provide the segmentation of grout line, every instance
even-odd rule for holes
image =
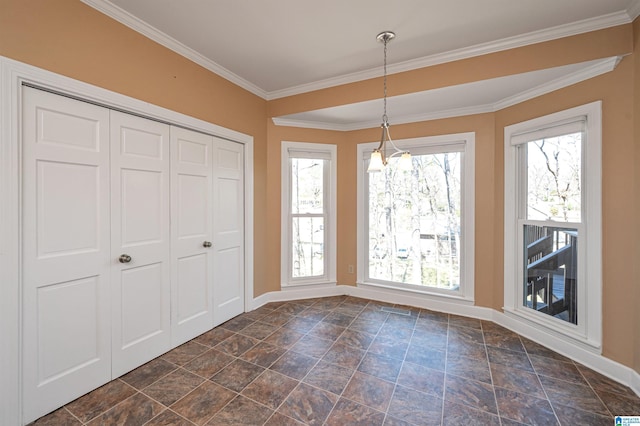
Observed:
[[[342,398],[368,408],[373,409],[380,412],[380,411],[360,402],[354,401],[344,396],[343,396],[346,389],[358,370],[357,369],[368,352],[368,350],[375,340],[379,334],[382,327],[382,325],[375,334],[364,355],[356,367],[353,371],[347,382],[341,392],[336,403],[327,417],[327,420],[333,412],[338,401]],[[363,313],[367,306],[369,306],[369,303],[367,303],[360,312],[356,318],[362,313]],[[387,415],[388,407],[383,413],[385,421]],[[386,322],[387,315],[384,322]],[[329,363],[333,365],[337,364]],[[344,368],[346,367],[340,366],[338,366]],[[371,333],[366,333],[369,334]],[[394,389],[395,391],[395,386]],[[393,397],[393,392],[392,395]]]
[[[557,423],[557,424],[561,424],[555,409],[551,401],[547,392],[540,379],[540,375],[537,371],[532,361],[529,353],[523,343],[519,334],[518,337],[520,339],[524,349],[525,349],[525,353],[530,364],[534,372],[542,390],[545,396],[547,402],[551,408]]]
[[[578,367],[576,365],[576,368],[587,384],[592,391],[605,408],[609,414],[609,416],[613,418],[615,416],[611,411],[607,405],[602,399],[591,383],[588,379]],[[574,360],[574,364],[575,366],[575,362]]]
[[[496,409],[499,423],[502,425],[502,417],[500,413],[500,408],[497,399],[496,390],[496,386],[493,378],[493,374],[490,361],[488,357],[488,352],[486,340],[484,334],[485,331],[483,322],[481,320],[481,330],[483,338],[483,343],[485,354],[486,359],[489,372],[494,399],[496,405]],[[524,344],[523,347],[524,350]],[[521,344],[522,346],[522,341]]]
[[[66,405],[62,407],[66,411],[81,424],[83,425],[86,424],[82,421],[68,409],[67,409]]]
[[[195,426],[196,424],[190,420],[183,416],[178,413],[170,408],[166,408],[166,409],[153,418],[144,424],[147,424],[153,420],[154,419],[163,414],[164,412],[169,411],[171,412],[182,419]]]
[[[447,313],[447,329],[445,349],[445,367],[443,380],[442,399],[441,422],[441,424],[444,424],[444,413],[446,401],[445,399],[447,386],[447,372],[448,368],[447,367],[448,363],[449,351],[449,342],[450,326],[449,321],[450,317]],[[485,352],[486,354],[486,347]]]
[[[192,361],[213,349],[218,350],[216,347],[225,340],[234,335],[249,337],[254,340],[259,341],[250,350],[260,343],[266,343],[265,339],[277,332],[290,331],[301,334],[301,338],[310,337],[328,340],[321,337],[309,334],[312,329],[333,313],[350,316],[355,312],[355,316],[346,327],[337,326],[344,329],[335,339],[330,339],[332,343],[326,351],[319,357],[311,356],[305,353],[296,351],[292,349],[301,339],[296,340],[293,344],[286,347],[278,345],[272,345],[285,351],[266,367],[254,363],[240,358],[246,351],[237,356],[224,352],[233,359],[216,371],[211,377],[222,371],[234,362],[240,360],[261,368],[261,373],[248,383],[243,389],[251,385],[266,369],[296,381],[294,388],[286,395],[281,403],[274,409],[242,394],[227,388],[233,395],[231,399],[211,416],[207,421],[209,421],[221,412],[233,401],[240,396],[249,400],[272,411],[271,415],[267,418],[267,423],[275,415],[294,391],[304,384],[310,387],[331,395],[337,395],[337,400],[327,415],[325,421],[332,416],[340,399],[344,399],[368,408],[374,412],[382,414],[385,422],[389,419],[389,409],[400,384],[398,380],[406,362],[410,347],[416,335],[418,321],[421,317],[422,308],[416,311],[416,320],[412,323],[410,336],[406,342],[407,346],[401,361],[395,358],[391,358],[400,363],[400,367],[393,384],[393,389],[388,403],[384,411],[371,407],[366,404],[345,397],[344,394],[349,384],[358,373],[391,383],[390,381],[358,370],[368,355],[389,358],[385,355],[370,352],[371,347],[388,324],[393,312],[389,312],[388,305],[380,304],[370,301],[363,305],[357,304],[351,305],[352,310],[348,309],[346,304],[341,311],[340,307],[350,298],[335,299],[340,301],[336,304],[326,301],[322,308],[314,306],[326,298],[322,298],[312,304],[296,304],[296,301],[283,302],[274,310],[265,310],[265,315],[257,319],[247,317],[250,321],[240,330],[232,330],[218,326],[202,334],[204,334],[218,328],[233,333],[212,347],[195,341],[199,336],[189,341],[203,347],[205,351],[193,357],[187,362],[179,365],[163,359],[174,367],[172,370],[155,379],[151,384],[139,389],[122,380],[122,376],[111,381],[118,380],[135,391],[133,394],[98,414],[86,422],[81,421],[78,417],[67,408],[68,404],[60,407],[82,424],[87,424],[119,406],[137,394],[140,394],[152,401],[161,405],[164,409],[155,418],[168,411],[191,423],[189,419],[183,416],[154,398],[148,395],[144,391],[168,376],[179,371],[190,373],[202,379],[201,383],[171,404],[172,406],[185,398],[208,382],[216,384],[209,378],[189,370],[184,367]],[[326,362],[331,365],[351,369],[338,364],[323,361],[323,357],[333,348],[344,335],[347,329],[357,333],[363,333],[373,338],[363,350],[363,354],[356,366],[352,371],[339,395],[315,385],[304,382],[311,372],[322,362]],[[315,362],[300,379],[293,378],[270,368],[288,353],[297,354],[315,359]],[[445,400],[447,387],[448,363],[450,355],[449,350],[451,335],[451,319],[450,315],[446,314],[444,322],[441,318],[423,318],[430,321],[436,321],[447,325],[444,355],[444,376],[442,394],[442,407],[440,419],[444,424]],[[358,318],[368,310],[385,313],[386,315],[375,333],[362,330],[349,328]],[[310,309],[324,313],[324,317],[316,321],[313,326],[306,330],[307,326],[301,329],[286,327],[288,323],[297,318],[305,319],[298,315]],[[485,338],[485,332],[489,332],[481,320],[480,331],[482,335],[484,352],[488,367],[494,399],[500,424],[503,422],[496,394],[497,387],[493,377],[492,364],[489,360],[488,353],[489,347]],[[559,418],[546,390],[541,381],[541,376],[533,365],[532,356],[524,344],[522,336],[516,333],[526,356],[533,370],[538,384],[542,390],[547,402],[551,407],[555,418],[559,424]],[[272,333],[261,339],[243,334],[242,330],[256,324],[265,324],[275,328]],[[576,362],[570,359],[572,363],[578,370],[581,376],[610,415],[610,410],[581,369],[577,367]],[[262,320],[269,316],[278,313],[288,315],[289,320],[283,324],[272,324]],[[277,310],[290,303],[305,307],[297,313],[289,313]],[[494,414],[476,407],[470,407],[492,415]],[[586,413],[603,415],[596,412],[581,410]],[[413,316],[413,311],[409,310],[408,318]],[[165,353],[154,359],[162,359]],[[405,323],[396,325],[400,327],[405,327]],[[280,415],[293,419],[292,417],[279,413]],[[326,324],[338,326],[327,321]],[[393,305],[393,309],[400,305]]]

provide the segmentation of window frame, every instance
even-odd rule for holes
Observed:
[[[435,154],[443,152],[452,152],[446,147],[462,146],[461,152],[461,212],[460,285],[458,290],[448,290],[431,287],[372,279],[369,277],[368,204],[368,175],[367,168],[371,152],[378,146],[378,142],[357,144],[357,285],[379,287],[431,296],[452,302],[461,302],[467,304],[474,304],[475,240],[475,132],[463,133],[423,137],[394,141],[397,145],[410,151],[414,154]]]
[[[504,127],[504,311],[506,315],[526,322],[553,335],[570,338],[587,349],[598,352],[601,348],[602,338],[602,145],[602,111],[601,100]],[[555,127],[563,127],[580,120],[585,120],[582,148],[582,194],[581,219],[580,223],[572,222],[537,221],[556,227],[574,227],[579,229],[578,258],[578,288],[577,297],[578,321],[577,325],[535,311],[522,305],[524,266],[522,259],[523,242],[522,225],[532,222],[523,217],[522,196],[526,197],[526,170],[521,170],[523,164],[518,147],[533,137],[526,134],[536,134]]]
[[[286,288],[309,285],[336,285],[336,255],[337,251],[336,238],[337,213],[336,209],[337,201],[337,146],[333,144],[283,141],[281,145],[281,288]],[[305,158],[317,158],[327,160],[327,166],[324,170],[323,201],[323,215],[325,219],[324,228],[324,244],[323,248],[324,264],[324,275],[318,276],[297,278],[292,275],[292,220],[293,216],[291,202],[291,158],[295,158],[295,152],[305,152]]]

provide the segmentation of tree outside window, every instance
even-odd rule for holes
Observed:
[[[407,171],[397,168],[397,160],[394,156],[382,172],[366,173],[371,150],[374,144],[361,145],[357,148],[362,161],[360,169],[359,192],[362,201],[359,205],[359,266],[358,282],[368,285],[390,287],[422,293],[469,300],[473,300],[474,248],[474,183],[475,133],[462,133],[397,141],[399,146],[410,151],[412,156],[412,169]]]
[[[399,171],[395,165],[395,158],[383,172],[372,174],[369,179],[369,277],[377,279],[452,290],[458,289],[460,283],[461,197],[460,167],[461,154],[456,152],[438,154],[416,155],[412,157],[413,167],[411,171]]]

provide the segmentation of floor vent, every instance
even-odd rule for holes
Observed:
[[[384,306],[380,309],[384,312],[396,314],[401,315],[408,316],[412,315],[410,310],[395,308],[391,307],[384,307]]]

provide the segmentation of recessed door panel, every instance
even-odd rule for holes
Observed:
[[[109,288],[109,113],[106,109],[24,86],[22,108],[22,215],[23,372],[24,421],[29,422],[103,384],[111,379],[110,321],[111,307]]]
[[[168,142],[165,140],[164,129],[156,128],[142,129],[134,127],[128,127],[125,125],[120,128],[121,155],[125,158],[130,157],[134,162],[136,157],[162,160],[163,156],[163,145]]]
[[[178,293],[177,308],[177,324],[181,325],[199,316],[206,315],[211,307],[208,301],[211,297],[209,290],[209,272],[207,254],[197,254],[197,255],[180,258],[177,263],[177,271],[178,281],[181,285],[177,289]]]
[[[171,182],[172,210],[172,281],[172,300],[174,308],[172,314],[173,346],[182,344],[213,327],[213,272],[212,195],[212,146],[213,140],[211,136],[179,128],[171,128],[172,178]]]
[[[208,167],[210,161],[209,157],[210,145],[201,141],[190,141],[185,139],[181,139],[175,142],[177,143],[178,156],[177,163],[187,166],[191,164],[197,166]]]
[[[244,287],[245,283],[244,270],[244,192],[243,145],[217,138],[214,145],[214,162],[216,166],[214,173],[214,246],[215,250],[214,295],[214,324],[218,325],[239,314],[244,312]]]
[[[38,326],[38,387],[74,371],[81,369],[91,363],[100,362],[100,347],[99,340],[101,336],[96,332],[100,321],[99,315],[100,293],[100,277],[95,276],[88,278],[59,283],[38,288],[37,294]]]
[[[218,230],[221,234],[228,233],[237,233],[241,229],[244,218],[243,212],[241,210],[243,206],[242,200],[237,198],[243,195],[240,185],[242,181],[237,179],[220,177],[217,181],[218,191],[217,203],[225,207],[219,209],[217,220]]]
[[[170,319],[170,269],[169,140],[169,125],[115,111],[111,111],[110,117],[111,155],[111,221],[112,229],[111,248],[113,316],[112,327],[113,354],[112,375],[117,377],[169,350],[171,346]]]
[[[122,333],[119,345],[121,349],[126,349],[163,331],[163,297],[162,276],[164,272],[162,262],[123,270],[121,278],[121,315]]]
[[[210,235],[210,223],[211,219],[210,214],[209,207],[211,203],[210,184],[210,176],[197,176],[185,174],[177,174],[178,195],[179,197],[177,206],[178,214],[178,239],[185,239],[197,237],[205,238]]]
[[[100,222],[100,168],[95,165],[60,163],[49,161],[36,161],[36,169],[37,247],[38,257],[73,255],[85,252],[99,250]],[[85,194],[80,198],[78,194]]]
[[[216,277],[220,285],[217,287],[216,300],[220,306],[225,306],[241,299],[243,292],[239,285],[243,280],[241,279],[242,271],[242,265],[240,263],[242,256],[238,247],[232,247],[225,250],[218,250],[217,254],[217,258],[224,267],[217,271]]]
[[[166,202],[163,198],[167,196],[163,179],[163,171],[145,170],[121,169],[121,199],[120,199],[122,247],[146,244],[161,243],[167,234],[167,230],[163,228],[167,213],[162,209]]]
[[[97,152],[100,148],[101,137],[101,127],[106,124],[93,117],[83,113],[79,114],[40,106],[36,108],[37,124],[37,139],[36,143],[45,144],[60,145],[67,149],[77,149],[95,151]]]
[[[242,146],[234,142],[230,142],[232,145],[227,146],[223,145],[219,145],[217,149],[216,162],[216,167],[221,170],[222,173],[228,176],[232,176],[239,177],[243,172],[243,153],[237,150],[237,145],[242,148]]]

